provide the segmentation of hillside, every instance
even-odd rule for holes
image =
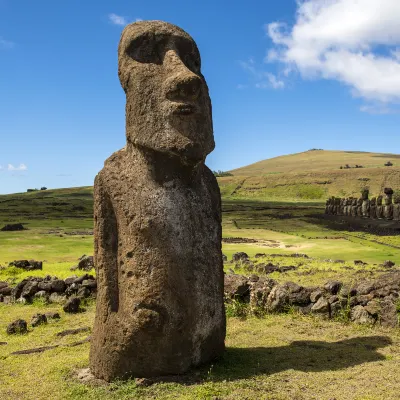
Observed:
[[[376,153],[339,151],[312,150],[306,152],[287,155],[265,160],[237,169],[230,171],[234,176],[218,178],[223,198],[232,198],[266,200],[323,200],[330,196],[359,196],[360,191],[366,187],[370,189],[371,196],[381,194],[384,187],[391,187],[396,190],[400,190],[400,155]],[[393,167],[385,167],[384,164],[390,160]],[[347,163],[351,168],[343,169]],[[364,168],[353,168],[359,164]]]
[[[348,165],[353,167],[357,164],[369,169],[372,168],[380,168],[385,169],[384,164],[390,160],[395,167],[400,167],[400,155],[395,154],[375,153],[352,151],[311,150],[304,152],[276,157],[257,162],[247,166],[229,171],[236,176],[257,176],[274,173],[283,173],[294,172],[299,173],[303,172],[329,170],[338,170],[342,166]]]

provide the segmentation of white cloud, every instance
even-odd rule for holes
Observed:
[[[24,164],[22,163],[18,166],[13,166],[12,164],[8,164],[7,169],[9,171],[23,171],[27,170],[27,166]]]
[[[298,70],[303,78],[317,78],[337,80],[347,85],[355,96],[361,97],[369,101],[385,103],[400,102],[400,0],[298,0],[295,24],[291,27],[279,22],[272,22],[266,26],[266,32],[274,44],[273,48],[268,51],[265,62],[282,62],[286,70],[285,76],[289,75],[289,71]]]
[[[15,44],[11,41],[5,39],[1,37],[0,38],[0,49],[9,49],[13,48]]]
[[[117,15],[118,14],[112,13],[108,15],[110,22],[115,25],[124,26],[128,24],[128,20],[126,17]]]
[[[285,87],[285,83],[275,75],[269,72],[266,72],[256,65],[254,59],[250,58],[247,62],[243,61],[239,62],[240,66],[250,74],[252,79],[254,82],[254,87],[261,89],[281,89]],[[237,88],[244,88],[244,85],[238,85]]]

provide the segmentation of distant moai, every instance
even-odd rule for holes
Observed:
[[[372,219],[376,219],[377,217],[377,204],[376,206],[377,201],[376,197],[372,197],[370,201],[370,211],[369,209],[370,214],[370,218]]]
[[[325,206],[325,214],[329,214],[329,210],[330,202],[331,201],[329,197],[326,201]]]
[[[341,215],[341,208],[340,203],[341,205],[341,199],[339,198],[335,198],[335,214],[337,215]]]
[[[362,216],[365,218],[369,218],[370,214],[370,200],[368,199],[369,195],[369,191],[368,189],[364,189],[362,192]]]
[[[393,206],[392,202],[393,190],[392,188],[385,188],[384,190],[385,198],[384,196],[384,201],[383,214],[385,219],[389,220],[393,219]]]
[[[357,203],[356,214],[358,217],[362,217],[363,216],[362,209],[363,200],[364,199],[361,198],[357,199]]]
[[[398,221],[400,220],[400,194],[398,194],[396,193],[393,198],[393,220]]]
[[[351,212],[351,216],[355,217],[356,215],[357,217],[357,199],[355,198],[352,199]]]
[[[216,178],[204,163],[206,157],[215,147],[213,135],[211,103],[206,82],[200,70],[200,55],[194,40],[182,29],[162,21],[142,21],[128,25],[123,31],[118,51],[119,78],[126,95],[126,146],[107,159],[101,172],[96,176],[94,190],[94,215],[95,261],[98,284],[95,324],[91,338],[90,367],[95,377],[108,381],[118,378],[160,376],[170,374],[182,374],[192,367],[212,361],[223,354],[226,328],[223,294],[224,278],[221,245],[221,211],[220,194]]]
[[[383,219],[384,214],[383,213],[383,207],[382,202],[383,198],[382,195],[380,195],[377,197],[376,204],[376,218],[379,219]]]

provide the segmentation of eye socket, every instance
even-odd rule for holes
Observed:
[[[132,40],[126,50],[126,54],[137,62],[142,63],[162,64],[162,58],[160,52],[160,43],[156,41],[154,35],[142,35]]]
[[[199,52],[192,42],[185,40],[179,44],[178,48],[178,52],[181,59],[190,70],[195,73],[199,75],[201,65]]]

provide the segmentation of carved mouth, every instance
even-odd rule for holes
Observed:
[[[195,105],[191,104],[183,103],[182,104],[178,104],[174,107],[173,112],[174,115],[191,115],[197,113],[198,109]]]

